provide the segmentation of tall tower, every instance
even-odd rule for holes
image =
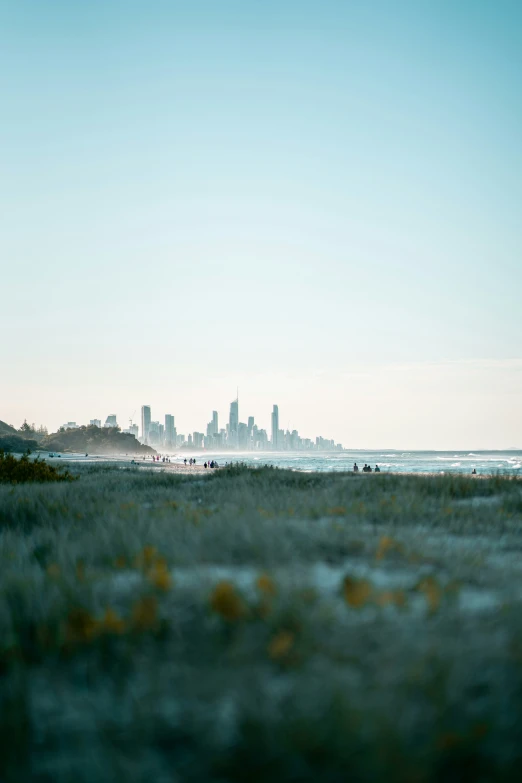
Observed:
[[[230,433],[236,433],[237,435],[238,429],[238,424],[239,420],[238,413],[238,399],[237,399],[230,403],[229,429]]]
[[[144,444],[148,444],[150,430],[151,418],[151,410],[150,406],[143,405],[141,409],[141,423],[142,433],[141,437]]]
[[[165,420],[164,439],[165,447],[170,448],[175,447],[175,420],[173,415],[167,414],[165,416]]]
[[[212,433],[213,435],[217,435],[219,431],[218,424],[218,413],[217,411],[213,411],[212,416]]]
[[[277,450],[278,446],[279,418],[278,405],[273,404],[273,411],[271,416],[272,432],[272,448]]]

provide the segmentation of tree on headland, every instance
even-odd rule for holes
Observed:
[[[19,429],[20,432],[24,434],[31,435],[35,434],[36,432],[35,424],[29,425],[26,418],[23,423]]]
[[[24,421],[17,432],[23,437],[30,438],[34,439],[38,441],[42,439],[48,435],[48,429],[43,425],[41,425],[37,428],[34,422],[30,425],[25,418]]]
[[[83,425],[74,429],[67,429],[61,428],[58,432],[51,434],[42,440],[41,447],[49,450],[63,452],[83,452],[91,454],[155,454],[155,450],[138,442],[134,435],[122,433],[119,427],[104,427],[100,428],[94,425]]]

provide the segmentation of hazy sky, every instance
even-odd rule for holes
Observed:
[[[222,425],[239,384],[241,421],[251,414],[268,429],[272,403],[280,404],[280,422],[307,436],[324,435],[354,447],[465,448],[522,446],[522,3],[518,0],[367,0],[238,0],[142,1],[0,0],[0,419],[19,425],[25,417],[54,429],[68,419],[82,423],[115,411],[123,427],[144,402],[152,405],[153,420],[173,412],[179,432],[202,430],[217,407]]]

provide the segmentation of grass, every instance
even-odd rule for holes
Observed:
[[[520,480],[453,476],[429,477],[337,474],[303,474],[266,468],[251,471],[241,466],[193,476],[115,467],[77,465],[78,482],[0,485],[0,781],[14,781],[216,781],[396,781],[519,780],[522,773],[519,727],[522,717],[522,619],[519,557],[522,546],[522,486]]]

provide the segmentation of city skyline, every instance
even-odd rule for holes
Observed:
[[[289,430],[279,428],[279,407],[274,403],[271,418],[272,429],[269,435],[266,429],[257,426],[254,416],[248,415],[246,423],[239,420],[239,400],[238,396],[230,404],[228,420],[224,428],[219,429],[219,415],[217,410],[213,410],[205,432],[197,430],[185,434],[177,431],[174,414],[164,413],[164,422],[152,419],[152,409],[150,405],[141,405],[141,428],[130,418],[128,427],[121,426],[117,420],[117,414],[108,414],[103,427],[119,427],[122,432],[134,435],[142,444],[166,451],[180,449],[232,450],[241,451],[251,450],[264,451],[338,451],[343,449],[342,443],[318,435],[313,438],[302,437],[297,429]],[[83,426],[75,421],[69,421],[61,425],[60,429],[76,429]],[[89,419],[90,426],[102,427],[102,419]]]

